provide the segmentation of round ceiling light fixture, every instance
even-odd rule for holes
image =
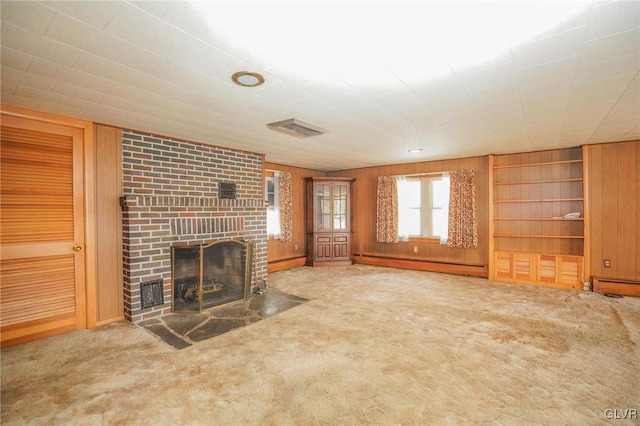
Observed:
[[[254,72],[244,71],[240,71],[232,74],[232,81],[236,84],[240,86],[247,87],[255,87],[260,85],[264,83],[265,79],[261,74]]]
[[[409,153],[419,153],[423,151],[423,149],[421,148],[413,148],[408,150]]]

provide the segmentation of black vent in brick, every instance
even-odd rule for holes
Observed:
[[[236,184],[232,183],[220,182],[219,187],[219,198],[222,199],[236,199]]]
[[[162,278],[157,280],[144,282],[140,284],[141,292],[141,297],[142,309],[164,304],[163,289],[163,282]]]

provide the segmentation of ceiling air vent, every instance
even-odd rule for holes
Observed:
[[[267,124],[267,127],[272,130],[293,136],[300,138],[306,138],[327,133],[327,131],[317,126],[315,126],[297,119],[290,119]]]

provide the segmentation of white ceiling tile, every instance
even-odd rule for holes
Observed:
[[[589,144],[598,143],[607,143],[613,141],[619,142],[621,141],[628,140],[626,134],[623,130],[618,130],[609,129],[605,130],[594,133],[588,141]]]
[[[551,96],[555,94],[572,91],[574,78],[570,77],[566,77],[561,79],[529,85],[524,85],[519,88],[521,98],[524,100],[547,96]]]
[[[604,99],[614,99],[617,101],[627,88],[630,82],[633,81],[638,72],[630,74],[615,75],[604,79],[591,81],[574,85],[572,96],[572,100],[576,99],[585,98],[593,99],[596,97],[600,97]]]
[[[101,77],[97,77],[92,83],[87,86],[87,89],[97,93],[104,93],[132,101],[141,103],[146,102],[153,103],[163,102],[163,97],[143,89],[136,85],[134,86],[118,82]],[[64,91],[74,90],[74,88],[70,86],[64,86]],[[59,87],[56,87],[55,91],[59,91]]]
[[[41,100],[31,98],[27,98],[6,93],[2,93],[2,100],[3,104],[17,107],[30,109],[35,110],[39,109],[40,105],[43,104]]]
[[[509,109],[520,105],[521,101],[517,84],[512,83],[496,86],[470,92],[469,95],[475,105],[483,109]]]
[[[575,76],[581,61],[581,56],[572,56],[555,61],[527,68],[518,69],[517,72],[519,85],[528,85],[556,80],[568,76]]]
[[[470,102],[470,98],[467,92],[457,79],[453,75],[436,79],[431,81],[427,81],[421,84],[414,84],[409,87],[417,96],[424,100],[427,106],[431,105],[435,106],[444,107],[462,102]]]
[[[391,72],[387,69],[381,68],[364,68],[362,69],[343,69],[335,72],[336,76],[353,88],[357,91],[366,91],[371,96],[380,96],[402,90],[407,86]]]
[[[522,108],[514,108],[516,109],[511,109],[491,111],[487,111],[481,110],[482,114],[492,126],[496,123],[498,123],[502,126],[509,125],[520,126],[525,124],[525,117]]]
[[[591,81],[605,79],[608,77],[623,74],[630,74],[640,69],[640,50],[638,53],[615,58],[601,62],[582,64],[575,77],[576,83],[585,83]]]
[[[224,87],[232,84],[229,79],[228,83],[223,82],[182,66],[176,63],[168,61],[161,61],[154,69],[149,71],[153,76],[188,90],[199,92],[210,96],[219,93]]]
[[[222,35],[217,28],[207,23],[205,14],[195,8],[188,2],[177,2],[176,6],[162,15],[162,19],[171,24],[214,46],[221,47],[225,45],[228,41]]]
[[[567,114],[600,114],[605,116],[615,104],[618,98],[606,95],[604,96],[600,96],[586,96],[579,98],[572,98],[567,108]]]
[[[78,59],[82,52],[81,50],[13,25],[9,23],[2,24],[2,45],[52,62],[58,64],[69,66],[73,65]]]
[[[608,35],[631,29],[640,27],[640,2],[636,1],[617,1],[599,5],[597,2],[593,7],[587,33],[585,39],[590,40],[608,36]]]
[[[8,81],[29,87],[37,88],[46,91],[52,90],[57,85],[57,80],[31,73],[8,67],[2,66],[1,73],[3,82]]]
[[[418,86],[430,81],[448,77],[451,77],[453,72],[448,62],[442,57],[427,54],[425,55],[412,55],[407,57],[403,57],[387,65],[390,71],[406,85],[410,87],[415,85]]]
[[[3,66],[6,66],[23,71],[26,71],[31,63],[33,56],[24,53],[7,47],[3,46],[1,50],[0,57],[0,61]]]
[[[571,97],[571,92],[562,92],[560,93],[556,93],[552,95],[542,96],[536,98],[526,99],[522,99],[522,106],[526,115],[528,116],[532,114],[544,113],[546,115],[554,115],[558,114],[562,115],[568,104]]]
[[[30,66],[28,71],[37,75],[49,78],[54,80],[67,82],[75,84],[79,86],[86,86],[97,77],[93,75],[86,73],[67,67],[37,58],[35,58]]]
[[[84,53],[74,65],[73,68],[84,72],[100,76],[109,79],[133,85],[134,80],[141,74],[141,72],[112,61],[107,60],[95,55]]]
[[[554,22],[550,28],[545,29],[535,37],[538,38],[547,37],[556,34],[562,33],[579,27],[583,27],[589,24],[593,4],[592,0],[588,0],[583,2],[573,1],[574,4],[578,4],[579,8],[571,8],[573,9],[570,15],[565,19],[559,22]],[[564,1],[563,5],[568,5],[568,3]],[[583,3],[580,5],[577,3]]]
[[[18,86],[18,84],[13,82],[7,82],[9,81],[2,80],[0,83],[1,90],[3,94],[14,94],[15,91]]]
[[[187,91],[189,92],[184,92],[179,95],[176,100],[183,102],[196,107],[214,111],[218,111],[219,106],[220,108],[221,102],[217,98],[203,94]]]
[[[133,38],[136,45],[154,53],[158,55],[179,63],[187,63],[192,58],[203,54],[206,45],[193,37],[178,29],[167,24],[163,21],[154,17],[146,16],[146,21],[143,27],[146,30]]]
[[[466,55],[452,52],[446,55],[446,62],[456,74],[470,73],[488,69],[496,68],[502,65],[508,64],[513,62],[511,52],[507,47],[503,51],[498,53],[489,58],[486,58],[481,61],[470,61]]]
[[[128,47],[128,43],[100,30],[94,26],[88,25],[66,15],[59,13],[55,17],[46,32],[47,36],[66,44],[82,50],[89,50],[94,54],[110,59],[114,59],[121,55]]]
[[[284,104],[299,101],[309,97],[309,94],[302,90],[296,89],[285,83],[280,82],[264,88],[258,87],[256,91],[262,96],[268,100],[277,104]]]
[[[66,83],[59,83],[52,92],[71,97],[74,100],[80,100],[92,102],[97,105],[105,103],[109,95],[100,90],[95,90],[95,88],[90,86],[86,87],[81,87]],[[73,104],[72,103],[71,99],[68,104],[69,105]],[[114,94],[113,96],[118,96]]]
[[[640,29],[633,29],[628,31],[619,33],[606,37],[585,42],[584,45],[584,60],[586,63],[593,62],[599,62],[618,57],[636,54],[640,51]]]
[[[85,24],[59,12],[52,21],[46,31],[45,35],[68,45],[84,50],[90,49],[94,44],[93,37],[101,31],[93,26]]]
[[[620,98],[620,102],[638,102],[640,99],[640,72],[637,72],[626,88],[624,93],[622,97]]]
[[[184,87],[174,84],[147,74],[142,74],[134,80],[135,86],[146,91],[159,95],[169,97],[178,97],[187,90]]]
[[[21,96],[29,98],[37,99],[55,104],[65,105],[71,98],[67,96],[62,95],[47,91],[43,91],[38,89],[31,88],[23,86],[18,86],[14,94],[18,96]]]
[[[0,4],[1,16],[3,21],[11,22],[16,25],[38,34],[43,34],[50,24],[56,13],[55,11],[38,2],[27,0],[19,1],[2,1]]]
[[[458,78],[467,91],[471,92],[496,86],[502,86],[506,84],[516,83],[516,76],[515,69],[512,63],[509,62],[494,68],[485,69],[471,73],[463,74],[458,74]]]
[[[338,97],[330,100],[329,103],[339,109],[347,112],[351,112],[356,110],[374,105],[376,105],[374,101],[370,97],[366,97],[359,93],[356,93]]]
[[[135,0],[129,0],[129,3],[143,10],[148,13],[153,15],[157,17],[162,17],[176,8],[179,4],[179,2],[171,1],[155,1],[141,0],[143,1]]]
[[[640,140],[640,125],[631,130],[624,136],[624,140]]]
[[[166,61],[166,59],[146,50],[130,44],[127,49],[121,55],[117,57],[116,61],[124,65],[138,70],[144,72],[151,72],[157,68],[162,62]]]
[[[48,1],[45,2],[46,6],[57,10],[60,12],[75,18],[81,21],[98,28],[103,29],[126,3],[119,1]]]
[[[208,76],[223,80],[229,80],[234,72],[241,70],[265,72],[261,70],[253,70],[251,66],[247,69],[242,67],[244,62],[214,47],[204,46],[203,50],[195,50],[190,52],[184,63],[187,66],[192,69]]]
[[[412,111],[419,108],[424,105],[424,101],[414,93],[408,89],[400,91],[374,98],[377,103],[384,106],[389,112],[394,111]]]
[[[582,52],[584,40],[585,27],[579,27],[562,33],[532,41],[512,48],[512,53],[514,64],[517,69],[528,68],[538,65],[556,61],[577,55]]]
[[[318,80],[301,86],[301,89],[320,99],[330,99],[355,93],[355,90],[350,86],[336,77],[332,76],[325,76]]]
[[[159,19],[148,13],[124,1],[121,6],[103,28],[107,32],[137,45],[139,40],[149,36],[149,33],[160,31],[159,37],[166,28],[163,28]]]

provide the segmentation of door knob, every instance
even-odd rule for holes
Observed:
[[[73,250],[77,252],[82,250],[82,247],[79,245],[74,245],[73,248]]]

